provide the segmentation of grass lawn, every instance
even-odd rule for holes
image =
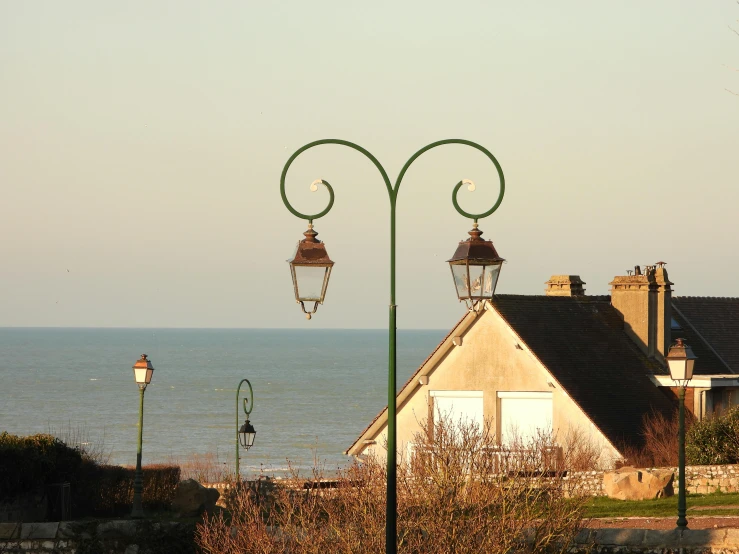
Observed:
[[[626,501],[601,497],[596,497],[587,502],[585,517],[592,518],[623,517],[637,516],[650,517],[666,517],[675,516],[677,512],[677,495],[671,497],[651,500],[637,501]],[[686,495],[687,516],[730,515],[739,515],[739,493],[716,493],[707,495]],[[718,507],[718,509],[698,510],[690,509],[702,506]]]

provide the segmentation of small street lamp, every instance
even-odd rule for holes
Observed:
[[[305,238],[299,242],[294,256],[289,261],[296,300],[309,320],[323,302],[333,263],[328,256],[324,244],[315,238],[317,234],[313,229],[313,221],[327,214],[334,204],[334,192],[332,186],[324,179],[315,179],[309,189],[316,192],[320,183],[328,190],[329,200],[325,209],[315,214],[304,214],[295,209],[287,199],[285,183],[287,173],[291,165],[300,154],[314,147],[328,144],[345,146],[361,153],[373,163],[383,179],[390,200],[390,279],[388,340],[389,354],[388,358],[387,455],[386,533],[385,538],[386,554],[397,554],[397,440],[396,436],[397,408],[396,404],[397,310],[395,290],[396,234],[396,204],[400,185],[411,164],[424,153],[439,146],[454,144],[472,147],[484,155],[495,166],[500,184],[499,195],[494,205],[487,211],[476,214],[468,213],[458,205],[457,196],[460,187],[465,184],[471,192],[476,187],[472,181],[463,179],[457,183],[452,192],[452,202],[456,210],[463,216],[474,220],[471,238],[460,243],[454,256],[449,261],[460,301],[464,300],[472,310],[482,301],[493,297],[503,259],[499,257],[491,242],[480,238],[482,232],[477,229],[477,221],[494,213],[501,203],[505,192],[505,181],[502,169],[494,155],[479,144],[463,139],[447,139],[431,143],[420,149],[407,160],[393,185],[381,163],[368,151],[355,143],[338,139],[323,139],[306,144],[293,153],[284,166],[280,181],[280,194],[286,207],[294,216],[308,221],[308,229],[304,234]],[[306,310],[304,302],[314,302],[313,308]]]
[[[686,516],[685,449],[685,389],[688,383],[692,378],[695,361],[697,357],[693,354],[692,349],[686,344],[682,338],[677,338],[675,344],[671,346],[666,357],[669,367],[671,377],[677,384],[679,391],[679,429],[678,464],[679,478],[678,501],[678,518],[676,524],[678,529],[686,529],[688,524]]]
[[[153,374],[154,368],[151,363],[146,354],[142,354],[140,359],[134,364],[133,369],[135,380],[139,388],[140,399],[139,408],[138,441],[137,456],[134,483],[133,508],[132,507],[131,518],[144,518],[142,503],[143,480],[141,464],[142,452],[143,417],[144,397],[145,388],[150,384]]]
[[[237,481],[240,480],[239,465],[240,450],[239,445],[248,451],[253,445],[255,438],[256,432],[249,420],[249,416],[253,408],[253,389],[248,379],[242,379],[238,386],[236,396],[236,438],[235,445],[236,449],[235,470]],[[247,384],[249,388],[249,398],[243,398],[243,410],[246,417],[243,425],[239,426],[239,402],[240,390],[243,383]]]
[[[296,301],[301,307],[307,319],[311,319],[313,313],[317,311],[318,304],[322,304],[324,299],[333,263],[328,256],[324,243],[316,238],[318,233],[313,229],[312,219],[308,225],[308,230],[304,233],[305,239],[298,242],[295,254],[289,261]],[[312,310],[306,311],[305,302],[314,302]]]

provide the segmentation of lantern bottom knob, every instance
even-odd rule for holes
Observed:
[[[306,313],[306,318],[307,320],[311,320],[312,316],[312,314],[310,313]]]

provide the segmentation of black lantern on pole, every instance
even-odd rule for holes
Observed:
[[[253,445],[255,438],[256,432],[253,426],[248,419],[247,419],[243,425],[240,428],[238,432],[241,446],[247,450],[249,450]]]
[[[296,301],[300,305],[308,320],[317,310],[318,305],[323,303],[331,271],[334,263],[328,256],[324,243],[316,238],[318,233],[313,230],[313,224],[309,223],[308,230],[304,233],[305,239],[298,242],[295,254],[289,261],[294,288]],[[309,312],[305,307],[305,302],[314,302],[313,308]]]
[[[471,310],[482,300],[492,300],[504,259],[499,256],[492,242],[481,238],[482,232],[475,221],[472,231],[469,231],[470,238],[460,242],[457,249],[452,258],[448,260],[450,266],[459,300],[465,301]]]

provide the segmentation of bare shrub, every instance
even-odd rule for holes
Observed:
[[[579,428],[571,428],[564,436],[562,440],[563,454],[563,467],[568,470],[575,471],[591,471],[599,468],[600,457],[601,453],[599,449],[588,435],[583,429]]]
[[[585,499],[565,489],[566,483],[548,455],[551,445],[531,443],[503,450],[488,430],[467,425],[439,422],[434,425],[432,441],[427,434],[416,435],[413,458],[398,467],[398,550],[402,553],[441,554],[539,552],[564,552],[580,528]],[[384,545],[386,473],[382,462],[371,458],[344,471],[327,485],[318,472],[302,487],[299,479],[275,488],[268,494],[261,494],[253,488],[239,490],[231,505],[230,516],[221,514],[197,525],[196,540],[205,553],[281,554],[383,553]]]
[[[105,465],[109,463],[111,455],[110,451],[105,447],[105,433],[104,428],[102,435],[93,438],[89,430],[86,425],[72,427],[71,422],[57,427],[49,426],[48,434],[56,437],[69,446],[78,450],[82,456],[84,461],[92,462],[96,464]]]
[[[641,434],[643,442],[641,446],[629,445],[623,445],[620,449],[624,456],[623,465],[638,467],[674,467],[678,465],[678,446],[679,416],[677,411],[667,415],[654,411],[644,416],[642,426]],[[685,417],[686,432],[689,431],[694,422],[694,417],[686,410]]]
[[[182,479],[193,479],[201,483],[221,483],[234,481],[235,471],[233,465],[220,460],[218,453],[212,453],[200,454],[194,453],[183,459],[175,458],[171,457],[167,462],[171,465],[180,465]]]

